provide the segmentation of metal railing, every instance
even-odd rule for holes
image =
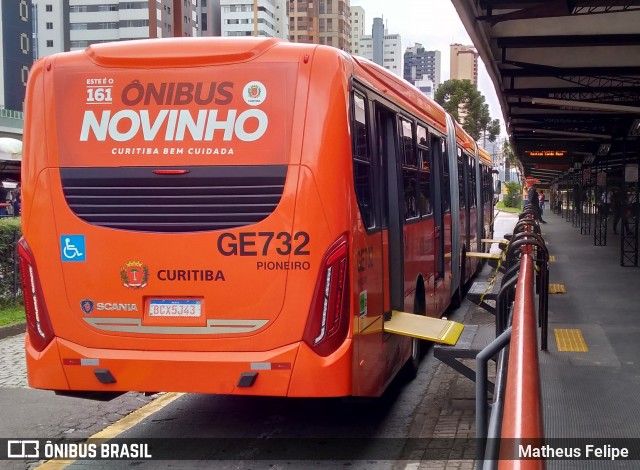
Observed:
[[[532,210],[525,208],[508,245],[505,260],[506,269],[496,303],[496,339],[476,357],[476,408],[477,468],[486,470],[495,469],[545,469],[544,460],[519,460],[516,452],[518,439],[534,439],[540,443],[543,436],[537,345],[535,292],[539,293],[538,310],[538,324],[541,328],[541,349],[546,350],[547,345],[548,301],[548,252]],[[490,407],[488,403],[489,384],[487,377],[488,361],[497,356],[495,392]]]

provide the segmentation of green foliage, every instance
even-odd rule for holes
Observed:
[[[503,143],[503,148],[502,150],[504,158],[508,160],[511,164],[516,164],[516,158],[514,153],[509,142],[506,139]]]
[[[15,306],[11,307],[0,309],[0,327],[20,323],[25,321],[25,312],[23,306]]]
[[[21,235],[21,222],[20,218],[2,218],[0,221],[0,307],[21,303],[21,294],[19,286],[19,275],[17,267],[17,261],[16,244]]]
[[[522,189],[521,185],[515,182],[505,182],[504,184],[506,188],[507,193],[503,199],[504,205],[505,207],[520,208],[522,203]]]
[[[434,100],[444,107],[444,109],[452,115],[456,121],[461,122],[462,126],[465,130],[473,139],[477,141],[484,135],[489,142],[494,142],[500,133],[500,123],[498,119],[491,119],[488,105],[485,101],[485,98],[469,80],[447,80],[437,88]]]
[[[508,207],[504,205],[504,201],[500,201],[495,205],[498,210],[510,213],[520,213],[522,209],[520,207],[516,208],[512,207]]]

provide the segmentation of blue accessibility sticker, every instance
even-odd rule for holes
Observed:
[[[60,239],[61,255],[62,262],[82,262],[86,261],[85,235],[61,235]]]

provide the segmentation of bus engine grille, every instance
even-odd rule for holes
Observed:
[[[213,231],[245,226],[262,221],[274,211],[282,196],[287,172],[287,165],[255,166],[140,167],[60,168],[61,178],[64,195],[69,208],[81,219],[93,225],[138,232],[163,232],[167,233]]]

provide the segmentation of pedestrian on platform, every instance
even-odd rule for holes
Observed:
[[[532,183],[528,190],[527,199],[529,204],[533,206],[534,218],[544,224],[548,223],[542,219],[541,209],[540,211],[539,197],[538,193],[535,188],[535,185]]]

